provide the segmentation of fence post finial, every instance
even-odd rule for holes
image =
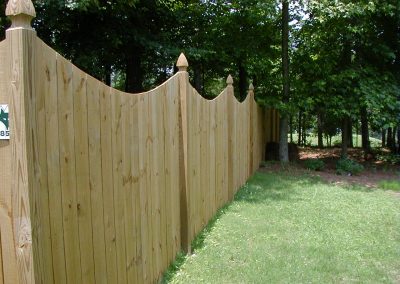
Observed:
[[[250,83],[249,87],[249,91],[254,91],[254,87],[253,83]]]
[[[227,85],[233,85],[233,77],[230,75],[229,74],[226,81]]]
[[[32,19],[36,17],[35,9],[31,0],[9,0],[6,9],[6,16],[8,16],[12,22],[11,28],[24,28],[31,29],[31,23]]]
[[[187,71],[187,70],[188,65],[189,67],[188,62],[184,54],[182,53],[181,53],[177,61],[176,66],[177,66],[179,71]]]

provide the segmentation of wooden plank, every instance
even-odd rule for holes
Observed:
[[[166,238],[166,250],[167,264],[173,261],[175,256],[174,251],[173,226],[172,228],[173,220],[173,197],[172,178],[171,174],[173,174],[172,162],[173,156],[173,147],[172,143],[171,138],[174,134],[173,132],[174,126],[172,123],[172,116],[175,114],[171,112],[171,105],[172,99],[173,101],[174,89],[176,80],[170,80],[167,84],[165,92],[163,108],[164,134],[164,165],[165,187],[165,212],[166,218],[165,222]],[[175,206],[178,206],[178,202]]]
[[[143,279],[145,283],[152,281],[151,268],[151,248],[150,230],[151,226],[149,212],[148,194],[149,195],[147,180],[148,169],[147,154],[147,146],[148,130],[147,123],[148,101],[148,97],[144,95],[140,95],[139,100],[138,114],[139,116],[138,132],[139,136],[139,162],[140,176],[139,180],[140,196],[141,227],[142,251],[143,273]]]
[[[126,272],[126,254],[125,231],[124,221],[125,215],[124,205],[125,199],[125,195],[123,189],[123,182],[122,163],[123,159],[122,146],[122,130],[121,107],[121,95],[118,91],[111,89],[111,103],[112,125],[112,150],[113,172],[114,205],[115,223],[115,235],[116,243],[117,263],[118,283],[127,283]]]
[[[92,216],[91,195],[89,175],[88,122],[87,94],[86,83],[86,74],[74,66],[72,70],[73,101],[75,144],[76,174],[77,202],[78,221],[79,231],[80,252],[82,275],[82,279],[83,283],[95,283],[94,266],[93,236],[92,225]]]
[[[229,177],[228,170],[228,121],[227,110],[228,112],[227,105],[227,93],[226,91],[224,95],[221,99],[222,103],[221,107],[222,109],[222,138],[223,136],[222,142],[223,160],[222,164],[223,168],[222,184],[223,188],[222,195],[222,201],[223,199],[221,206],[225,205],[229,200],[228,177]]]
[[[171,195],[172,217],[171,219],[172,223],[172,239],[173,243],[172,260],[175,259],[175,255],[181,250],[181,227],[180,194],[180,178],[183,173],[180,170],[180,151],[179,146],[180,136],[179,103],[180,99],[179,94],[179,82],[176,76],[170,91],[171,92],[168,96],[168,102],[170,110],[170,124],[172,127],[172,131],[167,144],[171,145],[171,159],[169,164],[171,180]]]
[[[131,190],[133,191],[132,202],[134,208],[133,212],[135,220],[134,236],[136,245],[136,252],[135,261],[134,265],[136,266],[136,283],[144,283],[143,272],[142,242],[142,235],[141,212],[139,178],[140,180],[139,153],[139,118],[138,114],[139,110],[139,97],[132,94],[130,104],[131,102],[131,127],[132,137],[131,154],[132,166],[131,166],[133,181]]]
[[[95,283],[107,283],[107,276],[106,249],[104,219],[103,187],[102,180],[102,167],[101,122],[101,118],[100,97],[101,93],[100,88],[107,88],[91,76],[87,76],[87,94],[88,128],[88,136],[89,166],[90,170],[89,177],[89,185],[91,197],[92,217],[93,240]]]
[[[151,124],[149,129],[151,134],[149,135],[151,144],[149,146],[150,152],[148,152],[149,156],[149,161],[151,164],[151,177],[150,182],[151,186],[152,222],[152,238],[153,262],[153,275],[154,279],[158,279],[162,269],[161,232],[161,206],[160,193],[162,185],[160,181],[160,167],[161,165],[159,153],[159,146],[161,142],[160,137],[160,115],[158,107],[161,99],[160,94],[160,87],[148,95],[150,101],[148,115],[149,113],[149,120]]]
[[[209,190],[208,182],[208,157],[207,152],[209,148],[208,145],[208,138],[207,133],[209,122],[208,105],[209,107],[208,101],[202,98],[198,94],[200,106],[200,121],[199,119],[200,127],[200,135],[199,139],[200,143],[200,159],[199,168],[201,169],[199,177],[200,180],[199,191],[201,194],[199,202],[201,210],[200,211],[200,215],[201,219],[200,228],[204,228],[204,227],[208,222],[208,218],[207,209],[208,203],[206,202]]]
[[[58,109],[59,131],[60,153],[60,166],[62,198],[63,220],[67,282],[74,283],[80,283],[82,280],[82,276],[79,241],[79,232],[77,206],[76,177],[75,149],[74,140],[75,136],[74,127],[74,123],[72,79],[72,64],[60,56],[57,61],[58,87]]]
[[[47,182],[49,190],[49,198],[50,224],[51,236],[52,256],[54,280],[55,283],[67,283],[66,263],[64,237],[63,209],[61,183],[60,144],[59,136],[58,91],[58,73],[57,62],[59,55],[47,48],[46,55],[43,59],[46,73],[46,80],[43,84],[45,103],[46,118],[45,125],[46,132],[47,170]]]
[[[224,93],[222,93],[215,102],[216,102],[216,125],[217,123],[216,132],[216,154],[215,152],[216,158],[216,201],[217,207],[216,209],[220,208],[223,204],[224,176],[223,178],[224,172],[224,149],[223,151],[224,145],[224,138],[223,119],[224,113],[223,102],[222,97],[224,97]]]
[[[228,196],[229,200],[232,200],[235,193],[236,193],[235,176],[236,158],[235,160],[236,155],[235,148],[236,141],[235,136],[236,138],[236,114],[235,112],[236,100],[232,92],[229,92],[227,99],[227,105],[228,109],[227,113],[228,117]]]
[[[216,106],[215,101],[211,101],[210,104],[209,117],[210,115],[210,126],[209,149],[209,191],[210,189],[209,201],[210,207],[209,205],[210,212],[209,216],[213,216],[215,213],[217,208],[216,199],[216,126],[217,128],[216,119]]]
[[[37,233],[34,240],[38,242],[37,248],[39,258],[35,260],[37,266],[35,278],[37,282],[44,283],[54,283],[53,275],[52,248],[52,240],[50,226],[50,213],[47,159],[46,128],[46,114],[45,97],[50,95],[48,92],[48,82],[51,80],[47,63],[50,58],[55,65],[56,59],[54,53],[49,56],[48,47],[41,41],[37,39],[37,72],[35,72],[35,78],[37,91],[36,102],[37,125],[36,129],[38,142],[38,168],[41,175],[37,175],[38,181],[38,188],[37,193],[38,199],[37,208],[39,217],[36,221],[37,225],[35,229]]]
[[[124,207],[124,218],[123,222],[125,226],[126,259],[126,263],[127,283],[134,283],[137,281],[136,276],[136,251],[135,228],[135,213],[133,184],[132,165],[132,116],[132,112],[131,105],[132,95],[128,94],[121,94],[121,124],[122,146],[122,175],[123,181],[122,190],[125,197],[124,204],[119,205]]]
[[[188,188],[189,183],[188,178],[189,173],[188,170],[188,161],[187,157],[188,151],[188,119],[189,121],[188,112],[188,98],[189,80],[187,72],[181,71],[183,72],[178,72],[179,84],[179,150],[180,148],[179,157],[179,168],[180,172],[179,176],[180,178],[179,182],[180,188],[180,206],[181,228],[181,244],[182,248],[185,252],[190,253],[191,249],[190,245],[191,241],[191,232],[190,228],[191,220],[190,221],[191,215],[189,209],[190,195],[189,197],[190,192]]]
[[[107,273],[107,283],[114,283],[118,281],[117,271],[116,250],[115,219],[114,209],[113,170],[112,135],[112,124],[111,101],[111,92],[110,88],[99,88],[100,96],[101,120],[101,143],[102,173],[103,195],[105,237],[106,249]]]
[[[14,246],[13,223],[12,216],[12,205],[11,196],[12,188],[11,184],[13,180],[11,166],[12,159],[11,150],[11,140],[0,140],[0,159],[4,165],[10,165],[7,167],[1,167],[0,172],[0,179],[4,185],[0,191],[0,230],[3,264],[2,269],[5,283],[18,283],[19,279],[19,274],[17,270],[17,263],[16,254]],[[0,102],[11,106],[11,91],[9,86],[10,76],[9,72],[10,68],[10,42],[8,38],[0,43]],[[11,120],[12,112],[9,108]]]
[[[196,172],[195,168],[198,160],[196,160],[196,151],[195,147],[196,143],[195,139],[196,139],[195,135],[197,125],[195,124],[196,116],[195,112],[196,108],[196,99],[193,95],[191,86],[189,86],[190,93],[187,94],[187,100],[188,110],[187,114],[188,120],[188,137],[187,154],[188,174],[189,210],[190,214],[190,218],[189,229],[190,227],[189,236],[190,236],[189,240],[192,241],[196,233],[197,211],[196,205],[197,191],[195,179]]]
[[[158,138],[156,147],[157,149],[158,170],[156,176],[158,179],[159,186],[157,187],[159,194],[158,193],[160,206],[158,212],[160,219],[160,225],[159,229],[160,231],[159,250],[161,258],[161,266],[158,275],[157,279],[161,278],[161,273],[167,268],[169,263],[168,259],[167,240],[167,218],[170,218],[169,212],[166,211],[166,189],[165,166],[165,159],[164,155],[165,149],[165,122],[163,114],[166,97],[167,88],[165,84],[158,88],[159,92],[155,98],[156,100],[157,124],[157,132]]]
[[[34,269],[33,256],[32,243],[32,235],[31,216],[35,221],[36,215],[35,209],[37,199],[36,192],[37,185],[35,177],[34,159],[37,157],[37,142],[35,129],[36,125],[35,104],[35,87],[32,74],[25,70],[35,70],[35,60],[31,60],[35,55],[35,33],[26,29],[9,29],[6,36],[9,43],[9,58],[11,65],[8,65],[12,71],[9,75],[10,83],[8,93],[10,97],[10,101],[9,108],[10,112],[9,123],[11,135],[10,141],[11,147],[11,190],[12,188],[10,209],[12,218],[12,231],[14,235],[13,249],[16,255],[18,275],[12,278],[29,283],[34,281]],[[31,201],[29,195],[31,192],[33,195]]]
[[[193,216],[194,228],[192,238],[193,238],[198,234],[201,229],[201,212],[200,208],[201,203],[200,186],[200,169],[199,165],[200,159],[200,139],[199,134],[200,130],[199,115],[200,101],[201,97],[197,93],[194,88],[190,88],[192,89],[191,97],[192,95],[192,116],[193,122],[189,128],[193,130],[192,135],[192,150],[188,154],[188,158],[191,162],[192,170],[192,183],[193,187],[191,191],[193,195],[193,198],[191,198],[193,209]]]

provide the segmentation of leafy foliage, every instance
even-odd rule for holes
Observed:
[[[319,159],[306,159],[304,162],[305,167],[308,169],[316,171],[321,171],[325,168],[325,164],[323,160]]]
[[[348,158],[342,158],[337,162],[336,167],[336,173],[340,175],[356,175],[360,173],[364,170],[364,167],[362,165],[355,161]]]

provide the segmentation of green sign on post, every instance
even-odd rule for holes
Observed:
[[[10,139],[9,120],[9,110],[8,105],[4,104],[0,104],[0,140],[8,140]]]

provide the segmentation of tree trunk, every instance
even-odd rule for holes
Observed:
[[[246,70],[241,61],[240,61],[238,65],[239,71],[239,93],[241,101],[242,101],[246,98],[248,89],[247,79],[247,75]]]
[[[202,75],[201,65],[199,64],[197,64],[193,66],[194,72],[194,88],[196,89],[198,93],[202,95],[203,88]]]
[[[303,118],[302,133],[302,145],[305,146],[307,145],[307,138],[306,123],[306,117],[304,114]]]
[[[290,94],[289,61],[288,47],[289,43],[289,4],[288,0],[283,0],[282,5],[282,54],[283,88],[283,103],[288,103]],[[279,156],[281,162],[289,162],[288,147],[288,119],[286,114],[281,114],[280,123],[280,139]]]
[[[394,148],[393,147],[393,142],[392,137],[393,139],[392,133],[392,129],[390,126],[387,131],[387,147],[390,149]]]
[[[360,109],[361,115],[361,127],[362,143],[362,147],[364,151],[365,154],[370,153],[370,149],[369,132],[368,120],[367,111],[365,107],[361,107],[361,111]]]
[[[289,122],[290,128],[290,143],[293,143],[293,117],[291,114]]]
[[[394,126],[393,133],[392,143],[393,142],[392,152],[394,153],[398,152],[396,150],[397,147],[396,146],[396,135],[398,131],[396,126],[395,128]]]
[[[302,112],[300,109],[298,119],[298,146],[301,146],[302,138]]]
[[[349,118],[347,116],[343,118],[342,125],[342,135],[341,152],[341,157],[343,158],[347,158],[348,154],[348,122]]]
[[[104,71],[105,69],[105,74],[104,81],[107,86],[111,86],[111,72],[112,74],[111,65],[109,64],[105,64]]]
[[[323,142],[323,125],[322,120],[321,113],[318,113],[317,116],[317,121],[318,143],[318,148],[322,149],[324,147]]]
[[[382,129],[382,140],[381,138],[382,143],[382,147],[386,147],[386,129]]]
[[[348,147],[352,148],[354,147],[353,140],[353,126],[352,119],[349,119],[348,130]]]
[[[142,53],[140,49],[141,48],[136,48],[135,51],[130,53],[130,57],[127,59],[126,74],[125,91],[128,92],[132,93],[141,92],[143,91],[143,81],[144,75],[141,66],[141,57]]]

